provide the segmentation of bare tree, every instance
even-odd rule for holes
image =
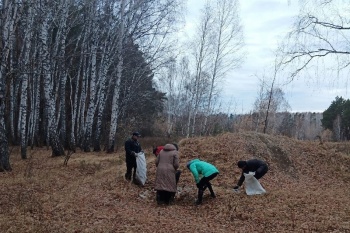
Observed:
[[[276,127],[277,125],[271,124],[275,115],[279,111],[286,111],[290,109],[290,107],[287,101],[284,96],[284,93],[280,87],[276,87],[276,75],[274,77],[269,85],[264,79],[261,80],[260,91],[259,95],[254,104],[254,110],[255,118],[255,122],[256,122],[254,127],[257,132],[259,129],[260,121],[262,121],[264,126],[262,130],[263,133],[267,133],[267,130],[270,124],[271,126],[270,128]]]
[[[42,71],[44,87],[45,107],[46,112],[47,132],[47,142],[52,148],[53,153],[51,155],[56,156],[64,155],[64,150],[57,134],[57,124],[55,116],[55,96],[53,92],[52,73],[52,68],[50,62],[50,56],[48,42],[49,44],[49,28],[50,26],[49,21],[51,18],[52,12],[47,1],[42,2],[42,6],[41,11],[45,12],[42,16],[42,25],[41,25],[39,38],[40,42],[40,54],[39,58],[42,65]]]
[[[211,32],[210,28],[212,24],[213,19],[212,10],[209,4],[207,3],[202,11],[202,16],[198,25],[194,39],[191,45],[193,55],[194,59],[194,65],[195,69],[191,85],[192,86],[191,91],[192,94],[190,112],[189,110],[187,137],[194,135],[195,131],[197,113],[198,113],[201,102],[202,95],[203,91],[202,88],[206,78],[208,78],[208,74],[204,74],[206,69],[208,66],[208,61],[210,50],[210,40]]]
[[[319,1],[313,0],[311,1],[300,1],[301,5],[301,9],[300,14],[295,23],[294,28],[287,36],[282,51],[283,56],[282,63],[285,70],[289,70],[289,75],[292,81],[297,75],[309,77],[308,70],[316,68],[316,70],[324,69],[322,75],[320,71],[318,76],[329,75],[340,78],[345,74],[345,80],[348,80],[347,72],[350,64],[349,59],[350,52],[349,47],[350,26],[349,21],[350,16],[349,14],[350,6],[347,2],[339,0],[325,0]],[[334,82],[336,79],[329,79],[330,82]]]
[[[15,33],[16,21],[19,13],[18,8],[19,5],[12,1],[7,1],[5,0],[1,2],[1,19],[0,23],[1,35],[2,42],[0,45],[1,52],[0,65],[0,145],[0,171],[8,171],[12,169],[9,162],[9,157],[8,142],[6,133],[5,116],[5,93],[7,72],[10,70],[7,66],[8,62],[11,58],[10,56],[12,51],[12,45],[14,41],[15,37],[14,38]]]
[[[210,54],[212,62],[209,69],[211,77],[210,78],[210,83],[207,106],[205,112],[205,118],[202,132],[206,133],[207,129],[208,117],[211,112],[212,104],[214,96],[218,90],[218,86],[222,83],[225,76],[228,71],[238,67],[241,63],[243,58],[242,54],[243,42],[243,33],[239,15],[239,2],[230,0],[218,0],[215,7],[211,7],[214,12],[213,26],[210,28],[211,30],[212,52]]]
[[[20,121],[21,144],[21,155],[22,159],[27,159],[26,152],[28,138],[27,135],[28,128],[27,127],[27,114],[28,104],[27,106],[28,100],[27,101],[28,94],[28,90],[29,74],[27,70],[29,70],[31,45],[30,39],[31,40],[33,34],[34,14],[32,6],[29,6],[26,19],[24,20],[25,30],[24,28],[25,33],[24,42],[22,48],[22,58],[21,58],[23,65],[25,68],[25,72],[20,76],[21,82],[21,89],[20,112],[20,116],[19,123]]]
[[[176,0],[150,0],[132,1],[122,0],[120,6],[120,22],[117,49],[117,59],[118,63],[117,68],[117,74],[114,81],[114,85],[111,115],[111,123],[109,128],[108,143],[108,151],[113,151],[119,115],[122,112],[118,105],[119,104],[120,84],[124,66],[123,61],[123,57],[124,45],[130,40],[138,44],[141,51],[144,52],[147,62],[152,63],[155,69],[160,65],[161,55],[165,54],[168,49],[169,45],[166,40],[170,34],[174,32],[176,24],[176,19],[175,15],[180,5],[180,1]]]

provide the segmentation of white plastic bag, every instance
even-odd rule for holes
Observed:
[[[262,194],[266,193],[266,191],[261,185],[259,181],[254,177],[255,173],[256,172],[249,172],[248,174],[244,173],[245,179],[245,190],[247,195],[253,195]]]
[[[144,152],[138,152],[140,153],[136,153],[136,161],[137,165],[135,177],[136,181],[141,185],[144,185],[147,179],[147,166]]]

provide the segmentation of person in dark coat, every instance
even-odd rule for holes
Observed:
[[[125,179],[129,181],[130,181],[132,177],[135,184],[136,183],[135,176],[137,166],[136,159],[136,153],[138,153],[142,151],[142,149],[138,139],[142,135],[138,132],[134,132],[132,135],[132,137],[128,139],[125,143],[126,160],[126,166],[127,170],[125,175]],[[133,171],[131,170],[134,169]]]
[[[155,189],[157,193],[156,199],[158,204],[165,202],[166,204],[170,204],[177,190],[177,184],[175,175],[177,170],[179,166],[179,157],[178,152],[176,148],[173,144],[166,144],[163,150],[161,150],[159,155],[157,156],[156,163],[157,168],[156,173],[155,185]]]
[[[268,167],[266,163],[264,161],[256,159],[250,159],[252,160],[242,161],[238,161],[237,166],[242,169],[242,172],[239,180],[236,186],[234,186],[235,191],[236,190],[240,189],[239,188],[243,183],[245,179],[244,173],[248,174],[250,172],[255,172],[254,178],[259,179],[263,177],[267,172],[268,171]]]

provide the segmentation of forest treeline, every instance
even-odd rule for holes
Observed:
[[[21,145],[21,157],[25,159],[27,146],[37,146],[44,145],[52,147],[53,156],[63,155],[65,148],[73,150],[78,146],[85,151],[100,150],[102,146],[108,151],[113,151],[117,131],[124,137],[123,133],[129,134],[132,128],[145,129],[156,120],[157,113],[162,111],[162,102],[166,95],[156,90],[153,77],[155,68],[164,62],[163,56],[170,49],[164,38],[174,30],[176,18],[180,5],[179,1],[157,0],[143,1],[87,0],[64,0],[52,1],[48,0],[14,1],[1,0],[0,4],[1,16],[0,26],[2,42],[0,46],[1,55],[0,78],[0,96],[1,100],[0,123],[1,157],[3,169],[8,170],[8,145]]]
[[[223,111],[224,106],[220,99],[220,87],[228,71],[238,67],[243,61],[243,56],[240,52],[243,47],[242,27],[238,12],[238,1],[222,0],[206,5],[202,13],[195,35],[189,46],[190,55],[179,57],[176,36],[183,9],[183,0],[56,0],[0,0],[0,21],[1,41],[0,48],[0,170],[10,170],[9,157],[9,146],[21,146],[21,158],[27,158],[27,147],[46,146],[51,148],[53,156],[65,155],[65,150],[75,151],[77,147],[86,152],[104,150],[112,153],[116,145],[121,144],[135,129],[145,136],[184,137],[202,136],[244,130],[284,135],[300,139],[312,139],[321,133],[321,115],[317,113],[289,113],[281,110],[278,106],[285,102],[282,91],[272,85],[266,95],[262,92],[255,109],[250,114],[238,115],[228,106],[227,111]],[[322,122],[330,130],[340,129],[337,139],[341,140],[349,134],[347,126],[331,128]],[[336,118],[343,124],[348,118],[344,117]],[[332,114],[329,119],[335,120]],[[342,112],[334,116],[342,116]]]

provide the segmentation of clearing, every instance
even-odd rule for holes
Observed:
[[[124,181],[125,166],[123,149],[114,154],[77,152],[71,156],[67,166],[63,165],[64,157],[50,158],[51,152],[41,147],[28,152],[29,159],[21,161],[19,148],[15,148],[10,159],[13,171],[0,174],[1,183],[0,198],[0,228],[1,232],[114,232],[294,232],[350,232],[350,142],[337,143],[327,142],[321,145],[318,141],[312,142],[299,141],[285,137],[246,132],[234,134],[229,133],[214,137],[186,139],[179,142],[180,152],[181,175],[175,204],[168,206],[156,204],[153,188],[155,173],[155,158],[150,148],[145,148],[148,165],[148,181],[143,188]],[[263,159],[269,164],[270,170],[260,181],[268,193],[264,195],[247,196],[242,189],[240,193],[234,193],[231,188],[236,184],[241,171],[236,167],[236,161],[243,159],[249,159],[254,157]],[[212,181],[217,198],[211,199],[207,190],[204,196],[203,205],[196,207],[194,203],[197,190],[192,176],[185,166],[187,161],[198,157],[212,163],[219,169],[220,175]]]

